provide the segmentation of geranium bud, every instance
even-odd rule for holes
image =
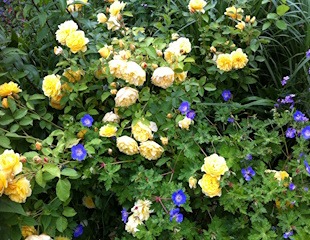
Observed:
[[[146,62],[142,62],[141,65],[142,68],[145,69],[147,68],[147,63]]]
[[[35,145],[36,150],[40,151],[42,148],[42,144],[40,142],[36,142]]]
[[[111,155],[112,155],[113,151],[110,147],[108,150],[108,154]]]
[[[167,116],[167,118],[171,119],[173,116],[171,113],[168,113]]]
[[[118,89],[111,89],[110,92],[112,95],[116,95],[118,91],[116,90]]]
[[[9,108],[9,106],[7,98],[3,98],[2,101],[2,107],[5,108]]]
[[[20,158],[20,162],[25,163],[27,160],[28,159],[24,156],[21,156]]]

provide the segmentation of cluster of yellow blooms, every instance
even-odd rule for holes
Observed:
[[[126,3],[115,0],[117,1],[113,1],[113,2],[109,8],[107,8],[107,10],[110,14],[109,18],[103,13],[101,13],[97,14],[97,20],[99,24],[102,23],[106,23],[107,25],[108,30],[110,30],[115,31],[120,29],[121,28],[121,24],[120,21],[122,18],[121,14],[120,13],[124,8],[126,5]]]
[[[7,97],[14,97],[18,98],[18,96],[16,96],[19,92],[23,92],[22,91],[17,84],[13,82],[8,82],[10,83],[5,83],[1,85],[0,86],[0,96],[2,99],[2,107],[4,108],[9,108],[8,101]]]
[[[70,48],[70,49],[72,53],[76,53],[80,51],[84,52],[88,49],[86,45],[89,41],[89,39],[85,37],[85,35],[84,31],[80,30],[78,30],[78,26],[74,21],[70,20],[66,21],[58,26],[58,30],[56,32],[56,39],[61,45],[65,45]]]
[[[161,156],[164,151],[163,147],[154,141],[152,141],[153,137],[152,131],[155,132],[157,131],[157,125],[153,122],[148,123],[144,120],[140,120],[132,125],[132,132],[134,139],[130,137],[126,136],[122,136],[117,138],[117,146],[120,151],[128,155],[133,155],[139,153],[145,158],[149,160],[155,160],[161,157]],[[167,144],[169,140],[162,138],[162,142]],[[140,142],[140,147],[136,141],[136,140]]]
[[[15,176],[22,172],[22,164],[20,161],[20,155],[12,150],[5,150],[0,156],[0,197],[3,193],[9,197],[13,202],[23,203],[27,200],[25,199],[30,196],[32,192],[29,180],[24,177],[20,176]]]
[[[245,21],[245,22],[241,19],[243,19],[243,9],[239,8],[236,8],[235,6],[231,6],[233,7],[226,8],[226,12],[224,14],[230,17],[234,20],[237,20],[238,22],[236,26],[235,27],[240,30],[243,31],[246,25],[246,23],[253,24],[254,24],[256,20],[255,16],[251,18],[251,16],[249,15],[246,16]]]
[[[51,240],[53,239],[49,236],[45,234],[36,235],[38,234],[38,233],[34,226],[22,226],[21,231],[23,236],[25,240]],[[69,238],[65,237],[57,236],[59,237],[55,237],[54,240],[70,240]]]
[[[241,48],[238,48],[238,49],[234,51],[229,54],[220,54],[218,55],[216,60],[217,68],[218,68],[223,71],[227,72],[232,70],[233,69],[241,69],[245,67],[248,62],[248,58],[246,54],[244,53],[243,52]]]
[[[201,171],[206,173],[202,177],[198,182],[198,183],[202,189],[202,192],[207,196],[211,198],[217,196],[221,196],[220,180],[221,176],[222,175],[229,170],[226,164],[226,162],[224,158],[216,154],[212,154],[204,159],[204,163],[202,167],[201,166]],[[190,177],[189,180],[189,187],[192,188],[196,188],[197,181],[194,177]]]
[[[126,231],[133,234],[138,231],[137,226],[143,224],[143,221],[145,221],[149,219],[150,215],[153,211],[154,210],[150,210],[150,205],[151,207],[152,202],[148,200],[138,200],[135,204],[131,210],[132,214],[128,217],[128,220],[126,224],[125,229]]]

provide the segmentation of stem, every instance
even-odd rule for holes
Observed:
[[[158,203],[159,201],[161,205],[166,213],[167,214],[169,214],[168,210],[166,208],[162,202],[161,197],[157,197],[156,195],[156,200]]]
[[[29,138],[33,139],[33,140],[41,142],[42,140],[31,136],[27,134],[25,135],[19,135],[17,134],[19,138],[25,138],[23,139]],[[11,132],[5,129],[1,128],[0,129],[0,130],[5,132],[6,133],[11,133]]]

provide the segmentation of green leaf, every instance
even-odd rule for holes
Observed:
[[[53,163],[47,163],[49,164],[45,164],[42,170],[43,172],[47,172],[51,174],[52,176],[60,178],[60,170],[57,165],[51,164]]]
[[[263,31],[267,29],[271,26],[271,22],[265,22],[263,25],[262,29]]]
[[[5,115],[1,117],[0,118],[0,125],[4,126],[7,125],[8,125],[14,121],[13,117],[9,115]]]
[[[157,54],[155,48],[151,46],[150,46],[146,48],[145,47],[146,52],[150,58],[156,59],[157,58]]]
[[[10,148],[11,148],[10,143],[10,139],[8,137],[4,136],[0,136],[0,146],[2,146],[2,147],[7,149]]]
[[[289,12],[290,7],[287,5],[281,4],[283,5],[278,6],[276,11],[279,16],[283,16],[288,10]]]
[[[67,3],[66,5],[66,0],[59,0],[59,3],[61,12],[65,13],[64,12],[66,11]]]
[[[12,113],[14,113],[16,109],[16,105],[15,100],[10,97],[6,98],[8,99],[8,104],[10,109]]]
[[[56,221],[56,227],[59,232],[63,232],[67,227],[68,226],[68,222],[66,218],[64,217],[59,217]]]
[[[279,29],[283,30],[286,30],[287,28],[287,24],[282,20],[278,20],[276,21],[276,25]]]
[[[78,172],[76,170],[68,168],[64,168],[61,172],[61,175],[70,177],[75,178],[79,176]]]
[[[0,200],[0,212],[13,213],[15,213],[26,216],[27,215],[21,205],[21,204],[14,202],[5,197],[1,197]]]
[[[70,197],[70,193],[71,185],[68,179],[59,179],[56,185],[56,194],[59,199],[64,202]]]
[[[65,207],[63,213],[62,214],[66,217],[72,217],[76,215],[78,213],[71,207]]]
[[[106,92],[102,94],[101,97],[101,101],[103,102],[110,96],[110,92]]]
[[[45,24],[47,19],[47,13],[46,12],[42,12],[38,15],[40,25],[42,28]]]
[[[35,176],[35,179],[38,185],[42,187],[43,188],[45,188],[46,184],[45,180],[43,178],[43,174],[42,170],[41,170],[37,171],[37,172]]]
[[[28,116],[24,117],[24,118],[20,120],[19,124],[23,126],[32,125],[33,125],[33,119]]]
[[[28,111],[27,109],[18,109],[13,115],[16,120],[23,118],[25,115],[26,117],[26,115]]]
[[[204,87],[205,90],[210,91],[215,91],[216,90],[216,86],[215,85],[211,83],[207,83]]]

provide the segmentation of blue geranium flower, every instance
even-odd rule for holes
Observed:
[[[86,114],[81,118],[81,122],[83,126],[87,127],[91,127],[93,123],[94,119],[88,114]]]
[[[185,203],[186,201],[186,196],[182,190],[180,190],[182,189],[178,190],[172,194],[172,201],[173,201],[175,205],[180,206],[180,205]]]
[[[122,220],[125,224],[127,222],[128,216],[129,214],[125,208],[123,208],[123,210],[121,212],[122,218]]]
[[[310,175],[310,167],[307,161],[305,159],[304,162],[305,168],[308,174]]]
[[[290,183],[289,186],[289,190],[293,191],[294,190],[296,189],[296,185],[294,183]]]
[[[71,151],[71,157],[75,160],[81,161],[85,159],[87,155],[87,151],[86,150],[82,144],[78,144],[74,146],[72,146]]]
[[[231,90],[223,90],[222,92],[222,96],[224,101],[227,101],[231,99],[232,95],[230,91]]]
[[[306,115],[304,114],[300,111],[297,110],[293,115],[294,120],[297,122],[303,122],[308,121],[308,118],[304,116]]]
[[[290,232],[286,232],[283,234],[283,238],[287,239],[291,237],[290,236],[294,235],[293,234],[293,231],[288,231]]]
[[[287,138],[295,138],[296,133],[296,129],[292,128],[289,128],[287,129],[285,134]]]
[[[308,126],[304,127],[301,131],[301,133],[302,137],[306,140],[310,139],[310,126]]]
[[[181,114],[187,114],[189,112],[190,108],[190,103],[186,101],[185,101],[181,103],[179,107],[179,112],[180,110]]]
[[[253,176],[255,176],[256,173],[255,172],[252,168],[253,167],[247,167],[249,168],[242,169],[241,172],[243,176],[246,181],[250,181],[251,180]]]
[[[84,230],[84,229],[83,225],[80,224],[74,229],[73,236],[76,238],[82,235]]]
[[[196,114],[194,110],[191,110],[187,112],[186,117],[192,120],[195,118]]]
[[[184,214],[180,213],[180,209],[178,208],[174,208],[176,209],[172,209],[170,212],[170,221],[172,221],[175,217],[176,221],[176,222],[181,223],[183,220],[183,215]]]

